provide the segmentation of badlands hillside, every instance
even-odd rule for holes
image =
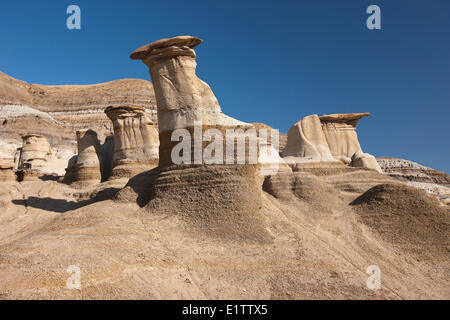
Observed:
[[[362,148],[357,136],[358,122],[370,121],[370,113],[311,115],[297,120],[286,135],[280,134],[279,153],[270,127],[259,123],[246,123],[225,115],[227,107],[221,106],[209,86],[195,75],[196,55],[194,48],[203,41],[194,37],[182,36],[153,42],[134,51],[130,58],[141,61],[149,68],[151,81],[127,79],[87,86],[44,86],[25,83],[0,73],[0,299],[450,299],[450,294],[449,175],[407,160],[384,157],[377,159]],[[180,129],[194,137],[181,152],[172,152],[180,146],[172,138]],[[368,286],[369,270],[380,269],[379,287]],[[245,141],[245,163],[239,163],[238,140]],[[236,135],[231,153],[226,142],[230,128]],[[194,140],[199,121],[205,140]],[[79,270],[79,287],[73,285],[74,270]],[[250,162],[254,150],[258,162]],[[256,135],[244,136],[253,129]]]

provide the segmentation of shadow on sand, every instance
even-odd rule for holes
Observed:
[[[48,197],[42,198],[31,196],[26,199],[16,199],[11,202],[16,205],[21,205],[26,207],[30,207],[53,212],[62,213],[75,210],[88,205],[105,200],[112,199],[115,195],[120,189],[116,188],[108,188],[97,193],[93,198],[85,200],[77,201],[69,201],[62,199],[56,199]]]

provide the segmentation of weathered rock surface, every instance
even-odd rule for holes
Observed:
[[[324,115],[320,117],[324,134],[333,157],[342,162],[351,166],[358,167],[363,167],[381,172],[382,172],[374,157],[367,153],[363,153],[357,136],[356,129],[359,119],[370,115],[370,113],[352,113],[348,114],[338,114]]]
[[[9,116],[2,128],[43,128],[52,153],[44,163],[47,168],[54,158],[70,158],[66,179],[77,183],[68,185],[46,180],[17,182],[9,181],[14,164],[15,139],[7,136],[0,143],[0,159],[4,153],[6,161],[0,160],[0,180],[9,180],[0,184],[0,298],[13,299],[353,299],[449,299],[448,274],[450,216],[446,207],[420,190],[406,186],[395,178],[410,184],[449,184],[448,175],[399,159],[381,159],[378,163],[393,176],[373,171],[373,159],[359,150],[348,156],[347,133],[332,133],[345,139],[339,148],[346,163],[317,161],[298,162],[289,170],[265,177],[263,184],[256,165],[236,164],[218,165],[201,156],[198,164],[174,164],[168,154],[165,164],[133,176],[125,187],[122,179],[96,183],[106,180],[111,171],[115,151],[113,137],[109,134],[102,145],[95,131],[84,129],[78,132],[78,157],[63,147],[66,143],[59,121],[23,107],[19,117]],[[200,39],[186,36],[160,40],[138,49],[131,57],[147,60],[156,73],[163,108],[164,132],[185,129],[195,134],[195,120],[206,120],[200,131],[213,129],[221,133],[228,128],[257,129],[265,125],[236,125],[237,121],[222,114],[211,90],[195,76],[195,47]],[[307,119],[314,126],[300,126],[301,140],[311,144],[299,150],[301,155],[319,155],[317,145],[324,145],[315,120]],[[82,270],[81,290],[67,290],[67,267],[75,263]],[[380,290],[367,290],[367,267],[374,264],[383,271]],[[134,111],[121,119],[117,129],[142,134],[141,121],[135,121]],[[128,158],[137,155],[133,142],[131,150],[125,146],[129,141],[141,140],[124,135],[118,154]],[[23,105],[31,103],[15,86],[7,90]],[[329,121],[355,121],[348,115],[333,115]],[[197,159],[196,145],[189,141],[190,160]],[[270,150],[275,143],[270,140],[258,147]],[[165,149],[171,141],[171,133],[163,140]],[[33,150],[36,160],[42,150]],[[199,148],[204,151],[210,141]],[[257,140],[263,139],[258,130]]]
[[[76,157],[70,159],[68,165],[66,175],[64,179],[66,183],[71,183],[78,182],[83,185],[100,183],[102,179],[101,163],[103,163],[101,146],[100,142],[95,131],[89,129],[87,130],[80,130],[76,132],[78,147],[78,153]]]
[[[303,118],[291,127],[288,133],[287,143],[282,153],[283,158],[290,157],[295,162],[319,161],[324,162],[331,162],[335,161],[332,155],[325,136],[322,127],[319,117],[315,114]]]
[[[22,144],[21,137],[31,131],[45,136],[50,144],[57,152],[68,151],[72,154],[76,153],[77,145],[74,133],[78,130],[91,129],[98,133],[98,137],[101,142],[113,131],[111,122],[104,113],[104,109],[109,106],[115,106],[127,104],[137,104],[145,107],[151,120],[156,123],[156,104],[152,84],[146,80],[134,79],[125,79],[91,85],[74,85],[48,86],[28,83],[13,78],[0,72],[0,143],[13,141],[19,148]],[[57,160],[67,164],[69,158]],[[56,171],[60,172],[59,166]]]
[[[199,150],[203,150],[209,145],[211,140],[218,144],[222,145],[222,150],[226,150],[227,129],[244,131],[256,129],[251,124],[236,120],[223,114],[216,97],[208,85],[196,76],[196,64],[194,47],[203,41],[192,36],[182,36],[169,39],[163,39],[139,48],[131,55],[131,59],[141,59],[150,69],[150,74],[153,82],[158,111],[159,137],[160,141],[159,158],[159,166],[166,166],[174,164],[172,160],[172,152],[180,140],[172,139],[173,132],[178,129],[185,130],[192,138],[191,143],[193,152],[188,156],[191,163],[202,164],[205,158]],[[264,144],[265,157],[263,165],[266,169],[270,161],[281,161],[277,152],[273,152]],[[215,153],[209,160],[214,163],[230,163],[226,158],[226,152]],[[198,139],[194,132],[197,123],[202,135],[206,131],[212,134],[207,139]],[[249,140],[245,148],[246,153],[252,144],[258,145],[258,138],[256,134],[251,137],[247,136]],[[242,133],[236,132],[238,137],[245,137]],[[237,159],[235,154],[232,163],[236,163]],[[258,161],[258,149],[254,154]],[[220,141],[216,140],[218,135],[222,137]],[[196,148],[195,143],[201,143]]]
[[[19,180],[34,180],[41,176],[50,173],[51,168],[48,167],[48,162],[50,159],[52,154],[50,145],[44,136],[33,133],[22,136],[23,142],[22,147],[20,151],[20,155],[18,167]]]
[[[0,157],[0,182],[15,181],[16,181],[16,177],[14,169],[15,167],[15,163],[10,159],[5,159]]]
[[[383,172],[378,163],[375,157],[367,153],[363,153],[362,151],[358,151],[352,156],[350,166],[357,167],[361,167],[370,169],[375,170],[381,173]]]
[[[115,106],[127,104],[135,104],[143,106],[147,109],[151,118],[156,118],[156,106],[152,84],[145,80],[137,79],[125,79],[91,85],[73,85],[49,86],[27,83],[13,78],[0,72],[0,119],[7,119],[25,114],[42,117],[48,120],[57,122],[72,132],[81,129],[93,129],[101,136],[111,131],[111,123],[104,113],[104,109],[109,106]]]
[[[121,106],[111,106],[105,109],[105,112],[112,122],[114,130],[114,152],[112,160],[112,171],[110,179],[125,177],[131,177],[141,172],[155,168],[158,164],[159,141],[156,126],[146,114],[145,108],[140,106],[126,105]]]
[[[226,229],[230,236],[250,238],[256,241],[266,241],[269,237],[261,226],[262,218],[259,213],[261,202],[261,178],[258,174],[257,168],[259,152],[264,152],[267,157],[262,169],[268,169],[271,157],[275,156],[279,159],[278,152],[270,153],[270,145],[279,141],[268,141],[258,150],[260,140],[253,125],[236,120],[223,114],[216,98],[210,87],[195,75],[196,65],[194,47],[202,41],[196,37],[185,36],[160,40],[138,49],[131,55],[131,59],[141,59],[149,67],[157,102],[160,146],[159,151],[159,168],[132,178],[126,188],[119,193],[119,198],[135,197],[131,189],[141,197],[147,198],[147,207],[159,212],[176,212],[194,224],[201,226],[213,233]],[[177,146],[181,141],[188,145],[180,151]],[[238,142],[242,138],[244,143],[243,148],[239,148]],[[148,189],[138,190],[147,184]],[[241,151],[245,152],[243,157],[239,155]],[[253,155],[255,162],[249,161]],[[177,156],[182,157],[180,162]]]
[[[450,175],[421,165],[415,162],[407,160],[395,158],[381,157],[376,159],[383,171],[383,172],[396,179],[406,183],[407,184],[424,190],[428,193],[434,195],[445,204],[450,205]]]
[[[349,114],[338,114],[324,115],[320,117],[324,133],[329,147],[332,154],[335,158],[344,162],[349,163],[352,156],[358,151],[362,151],[356,132],[356,127],[360,118],[371,115],[369,113],[353,113]]]

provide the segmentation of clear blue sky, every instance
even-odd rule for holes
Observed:
[[[375,155],[405,158],[450,173],[449,122],[450,76],[450,0],[394,0],[385,1],[345,0],[249,1],[219,0],[122,1],[78,0],[34,1],[0,0],[0,70],[14,77],[32,83],[49,84],[90,84],[124,78],[141,78],[150,80],[146,66],[140,62],[130,60],[129,55],[135,48],[158,39],[187,34],[205,39],[197,49],[198,75],[212,87],[225,113],[244,121],[266,123],[286,133],[291,125],[303,117],[314,113],[319,114],[355,112],[371,112],[373,116],[361,120],[358,128],[359,138],[364,151]],[[366,29],[366,9],[371,3],[381,6],[382,30]],[[81,7],[81,30],[67,30],[66,25],[66,9],[71,3]]]

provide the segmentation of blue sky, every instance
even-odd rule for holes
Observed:
[[[357,131],[364,151],[379,156],[390,156],[408,159],[450,173],[449,122],[450,76],[450,0],[399,0],[381,1],[349,0],[343,1],[329,0],[265,1],[242,0],[140,1],[136,0],[122,1],[79,0],[33,1],[0,0],[0,71],[27,82],[45,84],[91,84],[123,78],[140,78],[150,80],[147,67],[140,62],[129,60],[129,54],[139,46],[158,39],[187,34],[201,37],[204,41],[197,49],[198,75],[212,87],[225,113],[244,121],[266,123],[284,132],[302,117],[315,113],[319,114],[355,112],[371,112],[373,116],[361,120]],[[366,7],[375,3],[381,8],[382,30],[366,29]],[[66,25],[66,7],[76,3],[81,9],[81,30],[67,30]]]

